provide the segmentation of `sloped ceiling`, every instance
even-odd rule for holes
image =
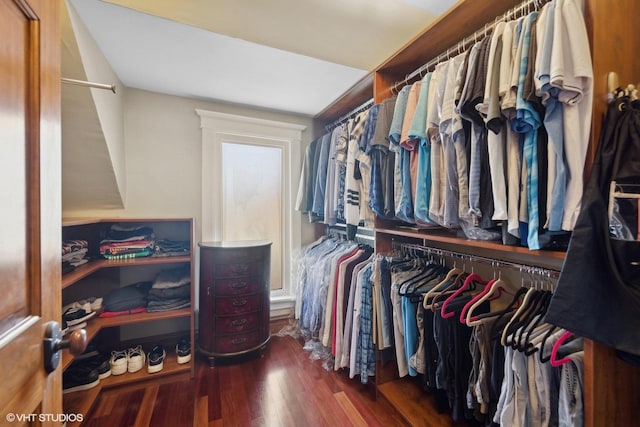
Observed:
[[[102,90],[78,86],[62,84],[62,206],[65,211],[98,208],[122,208],[124,195],[126,188],[122,127],[121,122],[122,108],[117,104],[123,94],[105,94]],[[101,62],[92,67],[91,61],[100,61],[99,52],[72,8],[67,8],[65,1],[61,1],[61,51],[62,75],[67,78],[88,81],[103,81],[101,76],[97,76],[95,69],[100,69],[99,73],[109,73],[108,64]],[[107,81],[115,83],[121,89],[121,85],[112,71]]]
[[[127,86],[166,94],[247,105],[255,107],[313,116],[322,110],[431,23],[434,18],[453,4],[453,0],[164,0],[70,0],[120,79]]]

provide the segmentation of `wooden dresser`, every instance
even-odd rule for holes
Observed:
[[[271,241],[218,241],[218,242],[200,242],[199,330],[198,351],[209,358],[210,365],[214,365],[214,359],[220,357],[229,357],[263,349],[270,338],[269,324],[270,314],[270,255]]]

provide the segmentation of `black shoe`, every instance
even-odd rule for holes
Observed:
[[[73,367],[71,366],[64,371],[63,376],[63,394],[90,389],[98,385],[100,381],[99,375],[96,370],[80,365]]]
[[[180,364],[188,363],[191,359],[191,348],[190,341],[188,337],[184,337],[177,343],[176,347],[177,363]]]
[[[94,311],[87,313],[84,309],[78,308],[68,308],[63,314],[63,319],[69,327],[82,323],[94,316],[95,316],[96,312]]]
[[[149,353],[147,358],[148,362],[148,373],[155,373],[161,371],[163,368],[163,363],[166,356],[166,352],[162,345],[155,345]]]
[[[92,356],[83,358],[79,360],[74,361],[70,367],[71,368],[75,367],[82,368],[89,370],[95,370],[98,374],[100,380],[108,378],[111,374],[111,369],[110,364],[108,359],[98,353]]]

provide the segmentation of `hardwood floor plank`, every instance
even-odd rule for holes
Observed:
[[[159,386],[153,386],[153,385],[146,388],[143,397],[142,402],[140,406],[140,410],[136,418],[134,426],[137,427],[144,427],[150,425],[151,419],[153,413],[153,409],[156,401],[159,389]]]
[[[192,380],[175,382],[159,386],[158,398],[156,399],[150,425],[167,426],[173,425],[178,426],[192,424],[195,403],[194,388],[194,384]]]
[[[198,397],[196,401],[194,406],[193,425],[195,427],[206,427],[209,425],[208,404],[208,395]]]
[[[355,407],[347,396],[343,391],[334,394],[335,399],[337,400],[339,404],[346,414],[353,426],[360,427],[367,427],[367,423],[359,412]]]

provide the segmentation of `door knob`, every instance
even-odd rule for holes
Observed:
[[[61,349],[69,348],[71,355],[77,355],[82,354],[85,350],[88,343],[87,334],[84,329],[75,330],[71,332],[68,339],[62,339],[62,334],[58,322],[51,321],[46,324],[45,335],[43,343],[44,349],[44,358],[45,368],[48,374],[55,370],[59,364],[61,356]]]

